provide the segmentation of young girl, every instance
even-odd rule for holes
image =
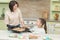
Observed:
[[[36,25],[38,25],[36,27],[32,28],[33,33],[42,34],[48,33],[47,32],[46,22],[43,18],[39,18],[37,21]]]

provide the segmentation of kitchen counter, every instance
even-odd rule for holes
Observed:
[[[45,35],[35,34],[38,35],[38,39],[33,39],[29,39],[29,35],[33,33],[18,33],[20,34],[16,33],[12,33],[11,31],[5,30],[0,30],[0,40],[39,40],[39,39],[42,40],[48,38],[50,38],[52,40],[60,40],[60,35],[58,34],[43,34]]]

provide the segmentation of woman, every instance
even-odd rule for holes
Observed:
[[[46,21],[42,18],[39,18],[37,21],[36,25],[38,25],[32,29],[30,29],[34,32],[32,33],[43,34],[47,33]]]
[[[15,28],[16,27],[20,27],[20,23],[23,27],[24,23],[22,17],[21,11],[19,10],[19,6],[18,2],[14,1],[10,1],[9,5],[9,9],[11,10],[6,11],[5,14],[5,22],[9,30]]]

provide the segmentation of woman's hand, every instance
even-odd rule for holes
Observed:
[[[11,30],[20,31],[21,32],[25,30],[25,28],[15,28]]]
[[[27,25],[22,26],[25,28],[31,28]]]

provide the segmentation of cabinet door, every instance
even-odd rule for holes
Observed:
[[[8,8],[8,4],[0,4],[0,20],[2,16],[2,14],[6,13],[5,12]]]
[[[50,11],[50,20],[53,21],[60,21],[60,1],[58,0],[51,0]]]
[[[54,33],[56,34],[60,34],[60,23],[56,23],[54,29]]]
[[[54,34],[54,30],[55,22],[47,22],[47,32],[50,34]]]
[[[8,3],[12,0],[0,0],[0,3]]]
[[[55,34],[60,34],[60,28],[55,28],[54,31]]]

